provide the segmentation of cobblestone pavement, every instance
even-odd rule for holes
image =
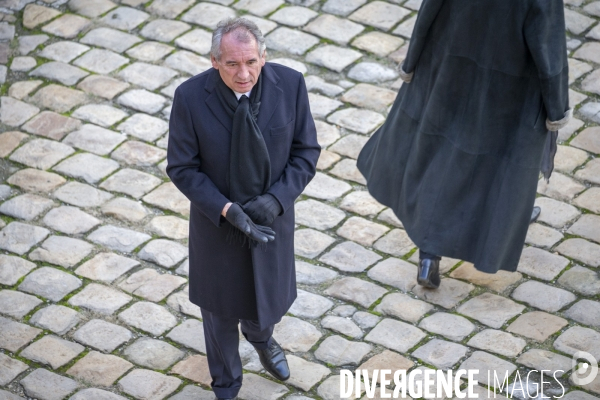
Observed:
[[[485,275],[459,260],[444,259],[442,287],[435,292],[416,286],[415,247],[392,212],[370,198],[354,161],[369,135],[382,123],[400,85],[394,66],[404,58],[420,0],[221,0],[205,1],[183,0],[42,0],[0,0],[0,79],[1,85],[0,134],[0,349],[0,399],[34,398],[47,400],[212,399],[199,309],[188,301],[187,220],[189,203],[165,177],[168,120],[174,89],[185,79],[209,68],[210,32],[221,18],[242,14],[257,23],[266,35],[270,59],[304,72],[323,150],[317,174],[296,204],[298,228],[295,233],[299,298],[276,329],[275,336],[288,352],[293,377],[284,385],[274,381],[262,369],[249,343],[240,342],[246,375],[240,398],[248,400],[283,399],[339,399],[340,369],[476,368],[482,371],[566,370],[561,379],[569,400],[592,400],[600,397],[600,377],[582,388],[570,382],[571,355],[582,349],[600,360],[600,160],[595,158],[600,152],[600,1],[566,0],[571,79],[570,97],[577,116],[561,133],[555,172],[549,185],[539,183],[537,204],[543,209],[539,222],[531,226],[518,272]],[[561,389],[556,384],[545,392],[557,395]]]

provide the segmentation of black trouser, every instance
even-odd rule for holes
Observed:
[[[419,258],[422,259],[426,259],[439,260],[442,258],[436,255],[425,252],[421,250],[419,250]]]
[[[261,331],[257,321],[235,319],[216,315],[204,309],[200,309],[202,314],[207,356],[209,368],[212,379],[211,385],[217,398],[234,398],[238,393],[242,385],[243,372],[239,351],[239,339],[238,324],[241,324],[241,331],[244,336],[257,350],[266,349],[270,343],[273,332],[274,326]]]

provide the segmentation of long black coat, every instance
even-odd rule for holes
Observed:
[[[215,84],[221,79],[217,70],[211,69],[190,79],[179,86],[175,93],[170,120],[167,173],[177,187],[191,202],[189,246],[190,274],[190,300],[201,307],[222,316],[259,321],[263,328],[277,322],[287,311],[297,296],[294,261],[294,202],[315,174],[315,167],[320,153],[314,122],[311,115],[305,83],[301,74],[289,68],[275,64],[266,63],[261,72],[263,83],[261,105],[257,121],[263,135],[270,156],[272,182],[268,192],[278,199],[285,211],[271,226],[277,235],[275,241],[268,244],[265,249],[244,247],[227,243],[226,236],[230,225],[220,214],[228,200],[228,177],[232,120],[226,113],[217,97]]]
[[[425,0],[420,11],[402,70],[405,81],[413,74],[411,83],[404,83],[385,123],[370,139],[359,156],[358,167],[368,181],[369,192],[380,202],[391,207],[403,223],[409,236],[423,251],[473,262],[478,270],[492,273],[500,269],[515,271],[522,250],[534,201],[544,142],[548,134],[546,120],[557,122],[553,128],[559,128],[568,122],[568,75],[563,0]]]

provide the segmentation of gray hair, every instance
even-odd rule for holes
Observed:
[[[218,23],[217,27],[214,31],[212,37],[211,54],[216,60],[220,61],[221,55],[221,42],[224,35],[228,33],[232,33],[235,35],[235,39],[241,42],[246,43],[250,42],[253,37],[257,44],[259,55],[261,58],[266,48],[265,39],[261,31],[255,23],[247,19],[241,17],[239,18],[232,18],[223,20]]]

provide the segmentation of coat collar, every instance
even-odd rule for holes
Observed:
[[[261,100],[261,104],[257,122],[261,132],[264,132],[281,101],[283,95],[283,91],[279,86],[280,77],[275,72],[270,63],[266,63],[261,72],[261,77],[263,81]],[[213,68],[209,75],[204,88],[209,94],[206,98],[207,105],[216,117],[230,133],[232,126],[232,121],[223,108],[216,94],[216,85],[221,78],[217,70]]]

